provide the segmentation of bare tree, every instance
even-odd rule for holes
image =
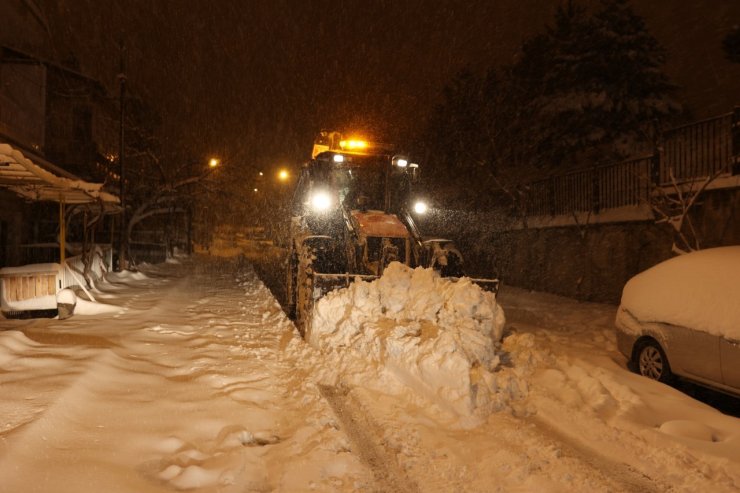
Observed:
[[[651,195],[651,201],[650,205],[655,215],[657,224],[668,224],[672,228],[674,240],[672,246],[672,252],[678,255],[702,249],[702,238],[691,217],[691,212],[701,203],[701,199],[708,186],[719,177],[727,172],[727,166],[702,179],[679,183],[674,174],[673,168],[669,169],[670,185],[666,186],[656,184]]]
[[[130,214],[126,226],[126,240],[130,244],[135,227],[147,219],[156,216],[179,214],[186,214],[192,202],[197,195],[210,191],[211,182],[207,178],[213,173],[213,168],[207,168],[204,172],[187,174],[187,169],[193,167],[186,163],[175,172],[174,177],[185,173],[185,178],[175,179],[166,179],[155,186],[146,187],[147,194],[143,196]],[[167,176],[165,168],[159,168],[163,176]]]

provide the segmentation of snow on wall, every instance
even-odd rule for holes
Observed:
[[[367,383],[369,370],[387,391],[395,386],[398,392],[408,392],[409,387],[444,410],[461,417],[484,417],[499,405],[496,395],[501,386],[494,374],[500,367],[500,346],[505,320],[503,310],[497,304],[494,294],[483,290],[466,278],[454,282],[441,277],[431,269],[413,269],[394,261],[380,279],[370,282],[356,281],[347,288],[331,292],[316,303],[311,327],[306,331],[309,344],[324,354],[322,371],[334,374],[336,379]]]

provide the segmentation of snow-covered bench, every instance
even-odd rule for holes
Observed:
[[[5,316],[10,318],[29,317],[52,317],[56,315],[58,306],[57,295],[62,289],[80,286],[84,291],[86,282],[83,274],[84,266],[81,255],[66,259],[65,264],[53,263],[29,264],[24,266],[0,268],[0,309]],[[110,248],[96,247],[95,253],[92,257],[88,275],[93,282],[99,280],[110,268],[112,260]]]
[[[62,288],[60,271],[63,269],[59,263],[43,263],[12,267],[5,267],[0,270],[0,307],[4,315],[9,317],[18,316],[26,312],[31,315],[44,316],[54,316],[57,308],[56,295],[58,290]]]

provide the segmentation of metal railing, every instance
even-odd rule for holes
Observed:
[[[557,215],[570,214],[576,212],[598,212],[604,209],[636,205],[648,199],[650,191],[650,176],[654,174],[655,161],[652,156],[634,159],[614,164],[571,172],[563,175],[558,175],[534,182],[525,187],[527,199],[526,214],[532,216]]]
[[[740,174],[740,107],[733,112],[672,129],[664,133],[661,140],[661,152],[651,156],[637,158],[613,164],[575,171],[526,184],[523,188],[525,193],[523,213],[528,216],[552,216],[586,212],[595,212],[627,206],[635,206],[649,202],[651,191],[655,186],[664,186],[671,183],[671,172],[678,182],[703,179],[709,176]]]
[[[733,128],[738,122],[740,109],[734,112],[682,126],[666,131],[663,135],[660,162],[659,184],[666,184],[671,182],[670,174],[671,170],[677,181],[686,181],[711,176],[724,170],[729,174],[732,170],[733,159],[738,150],[733,148]]]

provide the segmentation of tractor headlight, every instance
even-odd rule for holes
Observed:
[[[330,208],[332,204],[332,200],[331,196],[328,192],[324,191],[318,191],[314,192],[311,198],[310,203],[312,209],[317,212],[322,212],[326,211]]]
[[[427,204],[423,201],[419,200],[414,203],[413,208],[414,212],[418,214],[425,214],[428,210],[428,208]]]
[[[392,159],[392,165],[398,168],[406,168],[408,165],[408,161],[405,157],[396,155]]]

